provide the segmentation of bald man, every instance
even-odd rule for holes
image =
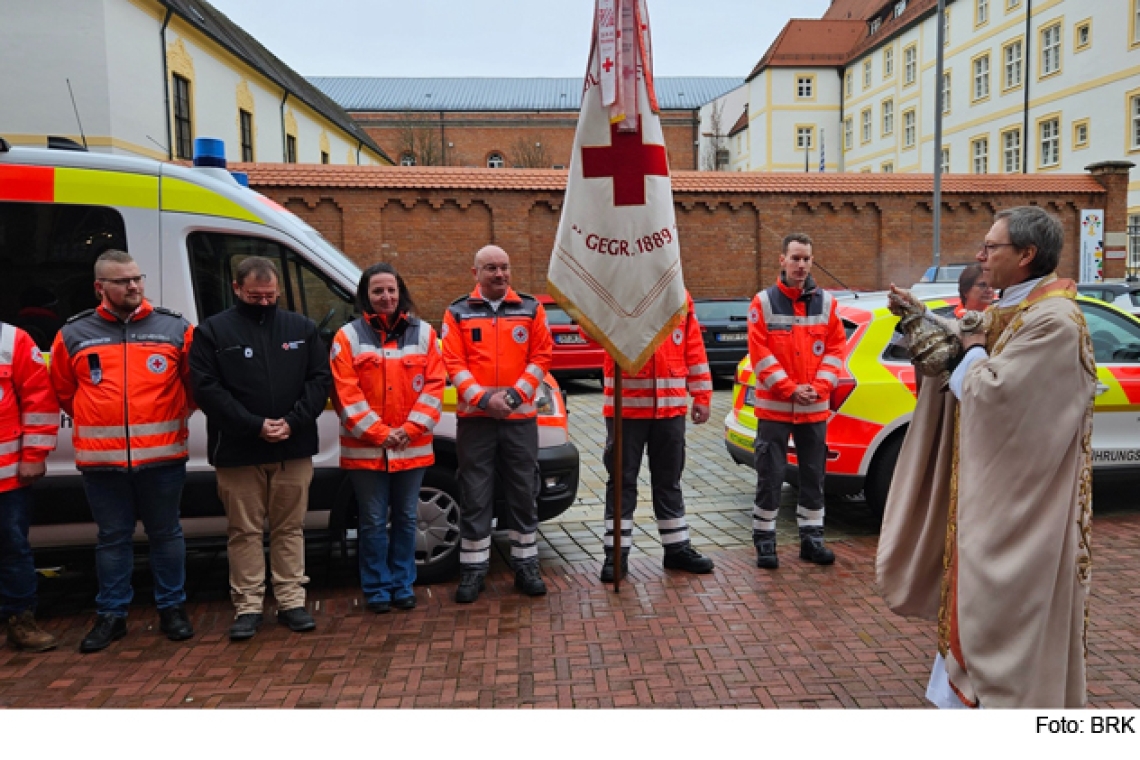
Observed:
[[[509,255],[501,248],[487,245],[476,254],[472,273],[475,280],[475,290],[451,303],[442,320],[443,359],[457,392],[457,437],[458,479],[463,504],[460,555],[461,577],[455,600],[460,604],[471,603],[479,597],[489,565],[496,475],[503,491],[510,519],[511,559],[516,588],[530,597],[547,593],[538,565],[536,497],[541,486],[537,461],[538,439],[535,399],[552,359],[552,341],[543,307],[534,297],[512,290]]]

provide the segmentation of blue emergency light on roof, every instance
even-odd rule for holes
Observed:
[[[231,171],[230,174],[239,185],[248,188],[249,186],[249,181],[248,174],[244,172]]]
[[[226,169],[225,146],[224,141],[218,138],[198,137],[194,142],[193,166],[198,167],[209,167]]]

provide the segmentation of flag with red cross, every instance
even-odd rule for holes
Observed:
[[[592,46],[561,217],[548,274],[549,291],[593,339],[601,343],[627,372],[637,372],[685,314],[686,304],[667,155],[653,84],[649,21],[645,0],[596,0]]]

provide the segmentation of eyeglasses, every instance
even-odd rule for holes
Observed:
[[[484,265],[480,268],[491,275],[497,271],[507,273],[510,271],[510,264],[500,265]]]
[[[267,304],[276,302],[279,297],[279,293],[274,293],[270,294],[266,293],[258,294],[241,291],[240,296],[243,301],[250,304]]]
[[[991,255],[997,249],[1008,246],[1012,247],[1015,244],[1009,243],[993,243],[983,242],[979,247],[979,251],[984,251],[987,257]]]
[[[146,278],[146,274],[141,274],[135,277],[117,278],[99,278],[99,282],[110,283],[120,287],[127,287],[133,284],[142,286]]]

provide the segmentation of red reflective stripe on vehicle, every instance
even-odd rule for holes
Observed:
[[[0,165],[0,201],[43,202],[54,202],[55,169],[51,167]]]

